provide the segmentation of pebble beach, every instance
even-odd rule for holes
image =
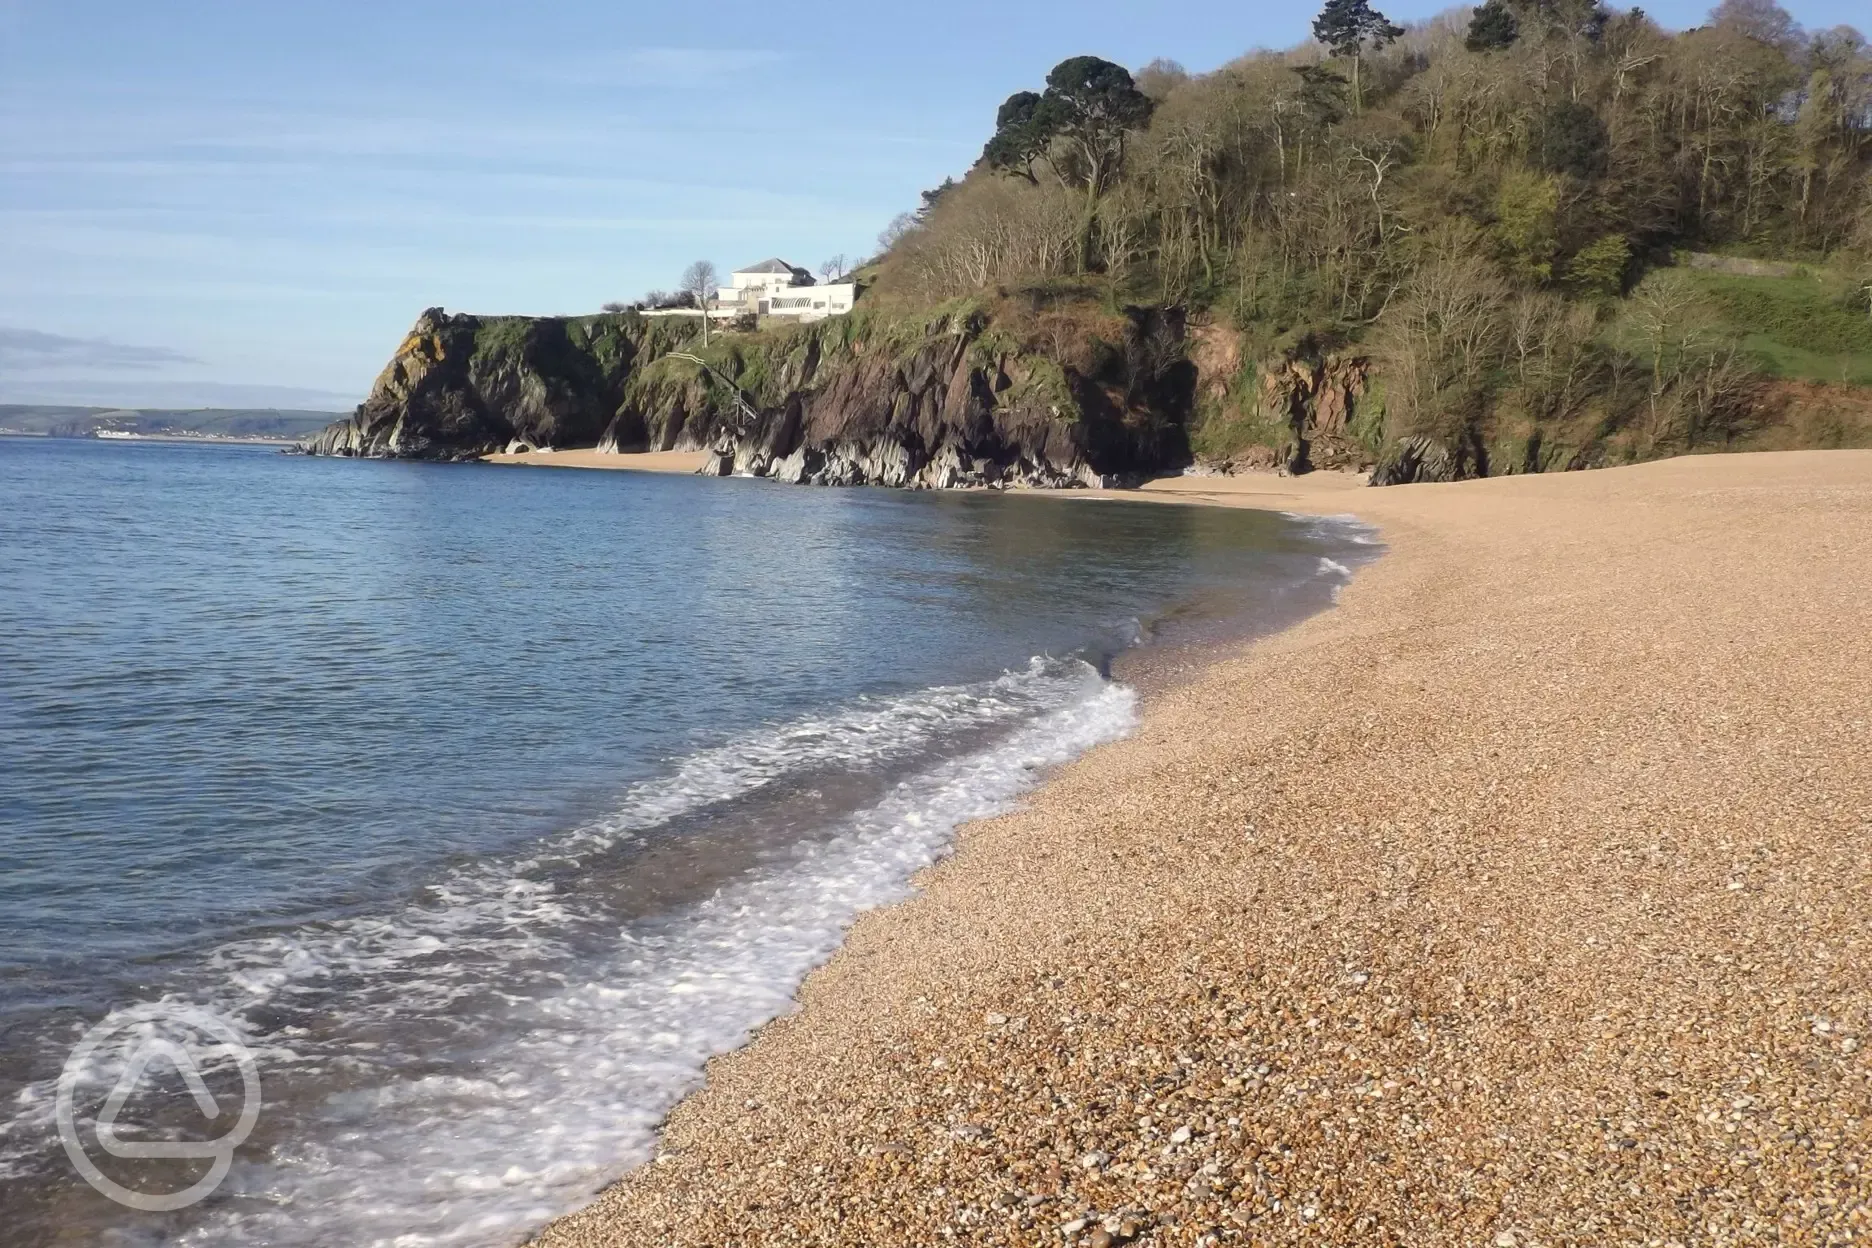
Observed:
[[[1062,768],[1014,814],[965,827],[953,856],[924,874],[913,900],[867,913],[799,993],[798,1009],[709,1066],[706,1084],[669,1117],[658,1158],[540,1233],[540,1245],[991,1244],[1639,1245],[1860,1243],[1872,1238],[1872,451],[1693,457],[1591,472],[1373,490],[1331,477],[1181,478],[1126,495],[1147,502],[1355,515],[1376,527],[1388,553],[1360,570],[1335,607],[1274,636],[1181,659],[1177,679],[1150,693],[1138,732]]]

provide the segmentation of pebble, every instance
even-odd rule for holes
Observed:
[[[1180,660],[1183,684],[1148,693],[1137,733],[1056,771],[1016,812],[971,826],[912,901],[866,913],[788,1019],[708,1066],[706,1086],[671,1113],[662,1135],[673,1161],[639,1169],[539,1236],[539,1248],[748,1245],[1033,1244],[1098,1202],[1107,1234],[1154,1248],[1236,1244],[1535,1248],[1537,1232],[1573,1244],[1860,1243],[1872,1197],[1872,1088],[1860,1053],[1872,1011],[1872,931],[1865,908],[1872,648],[1863,644],[1872,551],[1872,452],[1700,456],[1653,464],[1392,490],[1328,492],[1312,478],[1244,481],[1245,498],[1373,517],[1391,550],[1358,571],[1334,608],[1229,658]],[[991,1147],[949,1136],[962,1123],[985,1126]]]

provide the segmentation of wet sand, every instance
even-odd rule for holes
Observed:
[[[1177,478],[1124,497],[1357,515],[1379,527],[1390,554],[1361,571],[1335,608],[1273,637],[1230,649],[1150,702],[1138,733],[1062,769],[1018,813],[971,826],[914,900],[866,915],[799,994],[801,1008],[709,1067],[707,1085],[670,1116],[661,1157],[541,1234],[542,1244],[1258,1243],[1516,1245],[1858,1242],[1872,1233],[1872,1054],[1872,451],[1695,457],[1615,470],[1370,491],[1336,478]]]

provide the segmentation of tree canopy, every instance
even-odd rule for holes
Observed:
[[[1472,52],[1484,52],[1502,49],[1513,45],[1519,36],[1519,24],[1512,10],[1504,0],[1489,0],[1474,9],[1465,40],[1465,47]]]
[[[1634,446],[1715,437],[1736,411],[1736,381],[1757,366],[1819,381],[1872,380],[1872,48],[1848,28],[1808,34],[1769,0],[1727,0],[1706,26],[1671,34],[1637,10],[1615,12],[1591,0],[1486,0],[1455,22],[1439,19],[1403,32],[1367,4],[1328,4],[1319,48],[1250,54],[1205,75],[1159,65],[1143,90],[1125,69],[1092,57],[1062,61],[1043,86],[1008,97],[977,167],[892,225],[876,297],[930,300],[1065,281],[1109,287],[1111,299],[1183,306],[1235,329],[1258,351],[1325,343],[1368,355],[1387,395],[1384,427],[1415,431],[1516,421],[1537,431],[1578,420]],[[1811,270],[1816,277],[1731,289],[1714,267],[1691,279],[1684,312],[1684,284],[1657,282],[1676,254],[1724,252],[1713,264]]]
[[[1360,68],[1365,52],[1383,49],[1404,33],[1403,28],[1394,24],[1365,0],[1327,0],[1312,24],[1312,33],[1334,56],[1352,59],[1354,69],[1352,81],[1354,108],[1362,107]]]
[[[1086,201],[1081,252],[1081,266],[1089,264],[1092,225],[1098,201],[1124,160],[1125,136],[1146,124],[1156,104],[1138,89],[1128,69],[1094,56],[1077,56],[1061,62],[1048,74],[1045,93],[1022,91],[1008,97],[996,114],[996,129],[983,150],[982,163],[994,170],[1016,174],[1037,185],[1034,163],[1044,157],[1061,183],[1084,189]]]

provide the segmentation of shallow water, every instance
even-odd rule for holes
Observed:
[[[1129,730],[1136,698],[1109,678],[1111,658],[1142,638],[1281,623],[1324,605],[1370,546],[1352,526],[1247,512],[1004,496],[797,489],[757,481],[302,459],[255,448],[0,439],[0,1242],[508,1244],[648,1156],[660,1116],[698,1080],[702,1062],[780,1011],[860,910],[899,897],[962,821],[1007,808],[1047,768]],[[80,1181],[55,1136],[53,1085],[75,1039],[98,1020],[152,1001],[190,1007],[229,1024],[256,1055],[265,1108],[215,1195],[176,1214],[124,1211]],[[133,1106],[145,1131],[199,1139],[196,1104],[160,1080]],[[134,1044],[127,1034],[74,1071],[82,1136]],[[173,1190],[175,1162],[109,1162],[115,1176]]]

